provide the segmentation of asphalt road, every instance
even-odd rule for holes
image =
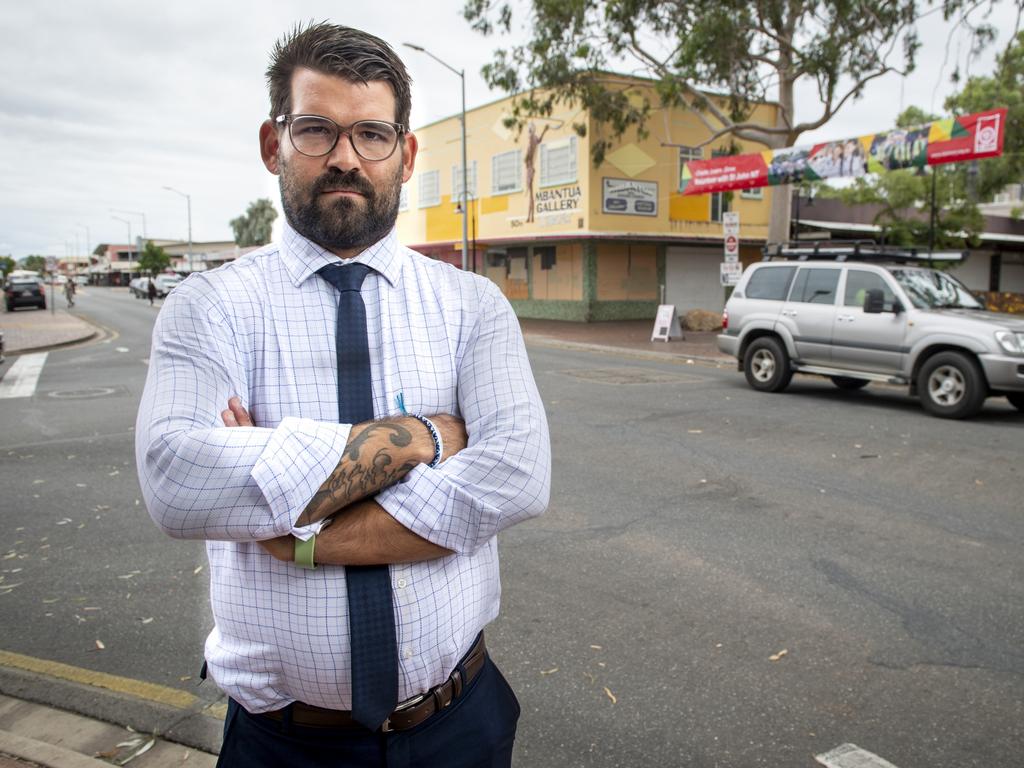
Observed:
[[[1024,479],[1024,416],[995,398],[970,423],[935,420],[899,390],[875,386],[843,393],[826,382],[798,377],[784,395],[756,394],[733,369],[532,346],[529,352],[550,419],[555,463],[551,510],[546,516],[501,534],[503,607],[487,641],[523,703],[516,762],[520,766],[815,766],[814,755],[851,741],[902,768],[1018,768],[1024,761]],[[93,289],[81,296],[75,309],[116,330],[118,336],[80,349],[51,352],[33,398],[0,401],[0,485],[4,490],[0,603],[1,649],[180,688],[213,699],[217,690],[194,681],[209,624],[203,546],[162,538],[142,508],[133,466],[132,425],[145,374],[153,309],[123,292]]]

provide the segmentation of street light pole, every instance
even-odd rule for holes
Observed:
[[[462,192],[460,204],[462,212],[462,270],[468,270],[468,175],[465,82],[465,71],[456,69],[422,47],[409,43],[404,43],[405,46],[427,55],[460,77],[461,83],[461,143],[462,165]]]
[[[187,205],[188,237],[188,248],[187,255],[189,272],[193,272],[192,243],[191,206],[190,195],[168,186],[164,186],[163,189],[173,192],[185,198]]]

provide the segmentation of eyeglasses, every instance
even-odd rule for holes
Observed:
[[[395,151],[400,135],[406,132],[406,127],[400,124],[373,120],[362,120],[345,127],[326,117],[315,115],[281,115],[274,119],[279,126],[287,125],[292,146],[301,154],[312,157],[322,157],[333,151],[341,134],[346,134],[354,150],[363,160],[380,161],[388,159]]]

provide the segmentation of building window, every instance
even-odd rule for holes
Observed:
[[[435,206],[439,205],[441,201],[440,196],[440,172],[436,170],[423,172],[419,177],[418,200],[418,207],[423,208]]]
[[[452,166],[452,199],[453,203],[458,204],[462,199],[462,182],[463,184],[462,165]],[[467,174],[468,192],[467,198],[472,200],[477,198],[477,163],[474,159],[469,165]]]
[[[711,194],[710,207],[710,220],[713,222],[721,222],[723,218],[722,213],[729,211],[729,201],[726,197],[727,193],[718,192]]]
[[[577,139],[574,135],[565,139],[540,144],[540,187],[563,185],[577,182]]]
[[[522,188],[522,155],[519,149],[492,156],[492,182],[491,191],[492,195],[520,192]]]
[[[755,188],[751,189],[740,190],[740,197],[743,199],[758,200],[762,200],[764,196],[763,192],[763,188]]]
[[[409,191],[407,186],[403,184],[400,192],[399,209],[400,213],[409,210]]]
[[[534,248],[534,255],[539,256],[540,266],[540,270],[550,270],[554,268],[556,263],[556,246],[544,246]]]

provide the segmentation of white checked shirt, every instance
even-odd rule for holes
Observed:
[[[255,541],[293,533],[298,516],[341,458],[351,426],[338,423],[335,335],[337,292],[314,272],[339,259],[286,227],[281,245],[270,245],[221,268],[191,276],[168,296],[154,330],[149,373],[137,421],[136,458],[144,497],[152,519],[171,537],[207,540],[215,628],[207,639],[205,653],[211,674],[221,688],[253,713],[277,709],[295,700],[333,709],[351,710],[350,656],[344,567],[323,566],[310,571],[271,558]],[[466,421],[469,447],[436,468],[418,465],[402,482],[381,492],[375,499],[407,529],[457,554],[441,559],[391,566],[399,655],[399,702],[444,681],[480,630],[498,614],[500,590],[496,533],[544,511],[549,498],[550,448],[545,413],[534,382],[515,314],[494,283],[399,246],[394,231],[354,259],[373,267],[361,290],[366,308],[375,414],[379,418],[398,415],[398,394],[411,414],[455,413]],[[253,416],[256,428],[224,428],[219,414],[236,393]]]

